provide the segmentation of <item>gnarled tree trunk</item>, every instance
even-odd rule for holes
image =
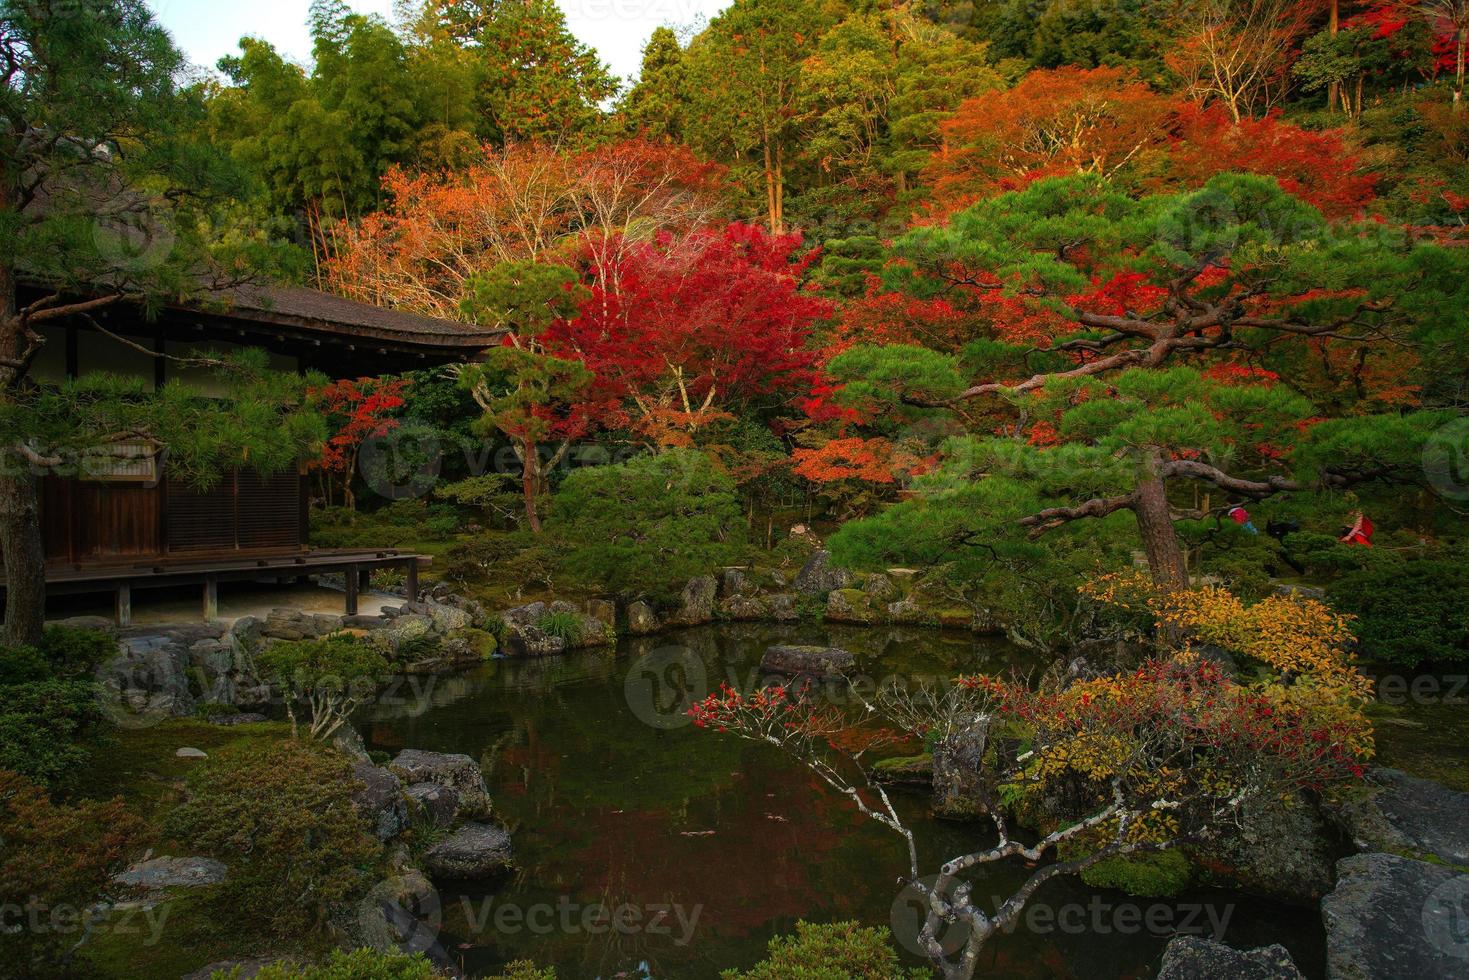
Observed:
[[[6,594],[5,603],[5,641],[10,644],[35,644],[41,639],[44,625],[45,595],[44,551],[39,512],[38,480],[35,475],[27,471],[23,462],[9,457],[0,473],[0,551],[4,557]]]
[[[1135,492],[1133,508],[1154,584],[1170,591],[1180,591],[1188,588],[1188,577],[1181,546],[1174,527],[1166,493],[1166,485],[1160,473],[1162,460],[1155,451],[1147,456]]]

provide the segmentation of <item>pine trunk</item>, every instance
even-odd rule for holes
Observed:
[[[1146,463],[1145,471],[1136,488],[1134,511],[1154,584],[1169,591],[1180,591],[1188,588],[1188,576],[1181,547],[1173,524],[1164,481],[1158,473],[1160,458],[1151,455]]]
[[[44,551],[39,509],[38,478],[23,459],[11,452],[0,452],[0,559],[4,562],[6,594],[4,612],[4,637],[9,644],[34,644],[42,638],[45,613],[45,584]],[[0,370],[0,400],[9,401],[24,382],[27,344],[17,315],[15,281],[11,267],[0,261],[0,355],[17,366]],[[9,206],[9,194],[0,188],[0,207]],[[5,175],[0,172],[0,185]]]
[[[536,507],[536,499],[539,479],[538,466],[538,446],[533,442],[526,442],[522,452],[523,466],[522,483],[525,511],[528,525],[533,533],[541,533],[541,526]]]
[[[12,645],[28,645],[40,642],[44,625],[46,597],[43,544],[39,512],[38,479],[12,456],[3,468],[9,472],[0,473],[0,551],[4,558],[6,594],[5,607],[5,641]]]

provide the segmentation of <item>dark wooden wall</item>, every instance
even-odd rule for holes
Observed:
[[[295,549],[306,541],[303,520],[303,479],[294,469],[264,477],[252,470],[233,471],[204,492],[166,479],[155,486],[114,482],[96,482],[47,477],[42,486],[42,522],[48,561],[81,564],[175,555],[197,557],[243,551]]]

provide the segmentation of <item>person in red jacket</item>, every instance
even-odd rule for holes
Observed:
[[[1248,512],[1243,505],[1233,505],[1226,513],[1226,515],[1248,533],[1257,534],[1258,532],[1252,521]]]
[[[1372,536],[1374,532],[1374,526],[1371,520],[1359,511],[1356,516],[1356,520],[1350,528],[1346,529],[1340,539],[1343,543],[1372,547]]]

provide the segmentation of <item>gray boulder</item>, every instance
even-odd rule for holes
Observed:
[[[103,667],[97,674],[107,706],[119,716],[139,716],[145,721],[190,715],[195,711],[195,699],[190,690],[188,675],[189,655],[187,647],[172,634],[144,634],[131,636],[121,641],[118,656]],[[132,723],[138,718],[130,717],[127,722]]]
[[[407,791],[407,795],[417,814],[430,826],[441,828],[452,826],[459,810],[459,795],[453,788],[435,783],[425,782],[410,786]]]
[[[444,880],[481,880],[493,877],[511,869],[513,853],[510,835],[504,829],[488,824],[475,822],[466,824],[425,852],[423,858],[425,870],[434,878]]]
[[[405,646],[434,633],[433,620],[425,615],[413,613],[405,613],[387,620],[382,627],[372,632],[371,637],[389,653],[395,655]]]
[[[230,628],[230,635],[234,637],[248,650],[256,649],[260,644],[263,627],[261,620],[253,616],[242,616],[234,621]]]
[[[125,888],[153,892],[173,888],[191,888],[220,884],[227,879],[227,867],[219,861],[205,857],[173,857],[164,855],[134,864],[126,870],[115,875],[112,880],[115,884]]]
[[[544,617],[547,611],[546,603],[537,601],[507,610],[501,615],[508,628],[531,626]]]
[[[1320,903],[1327,934],[1327,974],[1330,980],[1377,980],[1461,978],[1469,973],[1469,929],[1464,925],[1469,914],[1469,876],[1452,869],[1389,854],[1375,853],[1344,857],[1337,865],[1337,887]]]
[[[1343,805],[1331,815],[1359,850],[1388,852],[1413,857],[1425,857],[1462,867],[1469,867],[1469,793],[1455,791],[1436,782],[1411,776],[1399,770],[1388,768],[1373,768],[1367,779],[1374,788],[1370,797]]]
[[[643,601],[636,601],[629,605],[627,614],[628,618],[628,631],[630,635],[637,636],[647,635],[655,632],[661,627],[656,613],[651,605]]]
[[[760,662],[760,670],[765,673],[822,678],[846,677],[856,671],[855,659],[850,652],[833,647],[798,645],[776,645],[767,649]]]
[[[586,614],[610,628],[615,628],[617,617],[617,608],[614,601],[607,599],[591,599],[586,601]]]
[[[713,621],[718,587],[716,580],[711,576],[697,576],[689,581],[682,591],[680,607],[669,618],[669,622],[678,625],[693,626],[706,624]]]
[[[840,623],[862,625],[871,625],[879,621],[881,617],[880,609],[874,603],[871,595],[860,589],[850,588],[832,590],[828,595],[824,617],[826,621]]]
[[[751,583],[745,569],[741,567],[730,567],[724,569],[720,577],[719,595],[726,599],[743,594],[750,590]]]
[[[508,627],[505,638],[506,651],[512,655],[526,657],[537,657],[554,655],[562,653],[568,648],[565,637],[549,634],[538,626],[532,625]]]
[[[390,840],[404,831],[408,824],[408,805],[404,797],[402,784],[398,777],[387,769],[368,762],[358,761],[353,768],[353,776],[363,785],[352,794],[352,801],[359,814],[366,818],[380,840]]]
[[[1238,824],[1229,824],[1217,837],[1191,848],[1212,877],[1224,884],[1258,895],[1302,905],[1313,905],[1335,885],[1334,864],[1340,852],[1333,832],[1316,805],[1298,794],[1287,802],[1271,802],[1268,806],[1246,807],[1240,812]]]
[[[356,763],[369,762],[369,756],[360,734],[350,723],[342,723],[333,734],[331,738],[331,745]]]
[[[410,787],[423,783],[433,783],[453,789],[458,795],[458,817],[477,817],[487,815],[490,809],[489,794],[479,766],[467,755],[441,753],[405,748],[389,764],[389,768]]]
[[[1237,950],[1218,942],[1195,936],[1180,935],[1171,940],[1165,948],[1157,980],[1303,980],[1303,976],[1293,962],[1287,950],[1278,944],[1245,951]]]
[[[978,818],[989,812],[989,793],[984,758],[989,741],[989,724],[987,718],[975,717],[967,726],[941,738],[935,743],[932,751],[931,774],[935,815],[948,819],[965,820]]]
[[[829,552],[823,549],[813,553],[796,577],[793,584],[797,591],[810,595],[822,595],[837,589],[847,588],[853,582],[851,573],[832,564]]]

